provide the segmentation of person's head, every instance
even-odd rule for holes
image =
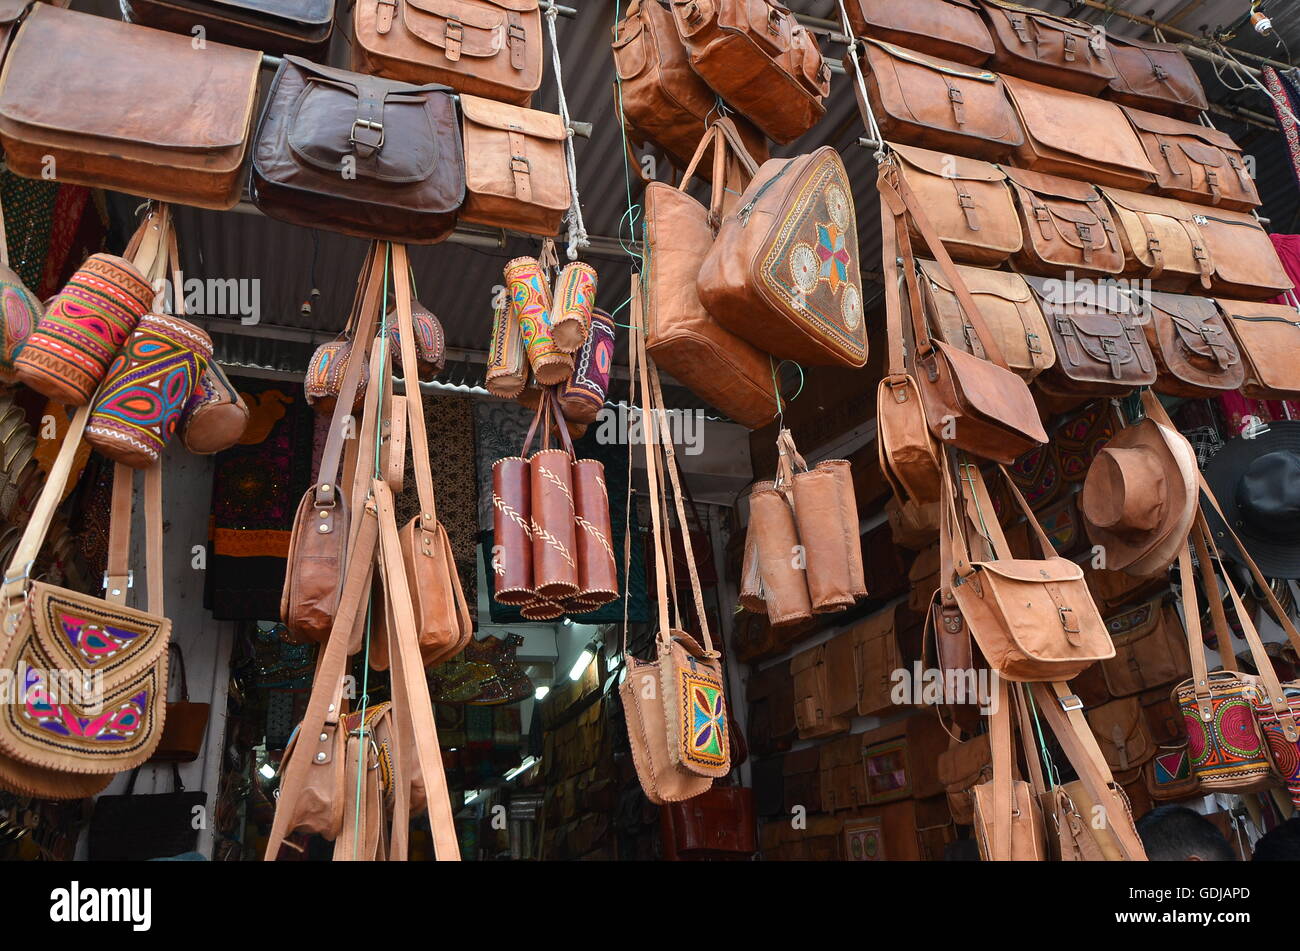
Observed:
[[[1234,861],[1236,855],[1231,845],[1213,823],[1190,808],[1176,805],[1165,805],[1156,808],[1137,821],[1136,826],[1150,861]]]
[[[1253,857],[1253,861],[1289,861],[1300,860],[1300,817],[1293,817],[1262,836],[1255,845]]]

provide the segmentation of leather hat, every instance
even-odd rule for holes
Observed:
[[[1080,507],[1085,528],[1092,543],[1103,547],[1106,568],[1122,570],[1133,576],[1144,577],[1159,574],[1171,564],[1188,535],[1197,504],[1198,467],[1194,450],[1183,435],[1148,418],[1119,431],[1096,456],[1087,472],[1080,497]]]
[[[1251,438],[1237,438],[1229,441],[1206,465],[1206,480],[1233,528],[1264,575],[1271,578],[1300,579],[1300,422],[1296,421],[1269,422],[1267,431]],[[1216,513],[1207,504],[1206,511],[1217,544],[1231,557],[1234,547]]]

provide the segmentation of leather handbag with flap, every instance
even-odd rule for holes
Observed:
[[[852,734],[832,740],[825,744],[820,760],[820,787],[821,803],[824,810],[831,813],[845,809],[851,809],[865,804],[865,779],[862,738],[861,734]]]
[[[8,167],[22,177],[45,178],[52,164],[60,181],[218,210],[230,209],[238,203],[243,183],[242,168],[251,129],[261,59],[257,52],[211,42],[196,50],[190,38],[37,2],[20,27],[0,72],[0,137]]]
[[[1025,237],[1024,247],[1013,259],[1018,268],[1029,273],[1056,274],[1063,270],[1085,275],[1119,274],[1124,268],[1124,255],[1115,223],[1100,193],[1092,185],[1041,173],[1008,167],[1004,170],[1016,198]]]
[[[1244,366],[1244,380],[1240,391],[1250,399],[1294,399],[1300,391],[1300,360],[1295,359],[1300,343],[1300,311],[1289,305],[1218,299],[1216,303],[1235,342]]]
[[[1108,50],[1106,31],[1103,27],[1001,0],[979,0],[996,48],[990,66],[1006,74],[1089,95],[1099,94],[1117,75]]]
[[[1139,778],[1138,771],[1156,753],[1156,747],[1147,728],[1138,696],[1127,696],[1086,711],[1085,717],[1117,782],[1123,786]]]
[[[1173,44],[1108,35],[1106,39],[1110,58],[1116,74],[1109,84],[1107,96],[1114,101],[1128,106],[1194,121],[1208,106],[1206,95],[1200,80],[1183,51]]]
[[[801,806],[808,814],[822,812],[820,777],[821,746],[813,746],[791,752],[784,757],[782,764],[784,779],[784,798],[783,809],[788,815]]]
[[[464,155],[452,100],[446,87],[435,85],[416,86],[320,65],[289,55],[276,72],[256,137],[251,186],[253,200],[268,216],[301,226],[320,228],[353,236],[425,244],[440,242],[453,231],[466,191]]]
[[[192,37],[195,27],[201,27],[208,42],[221,42],[274,55],[295,54],[319,60],[326,58],[334,24],[334,3],[330,0],[183,0],[121,0],[123,15],[128,21]]]
[[[1152,292],[1146,295],[1148,321],[1142,327],[1156,362],[1158,375],[1154,387],[1157,392],[1173,396],[1188,397],[1214,396],[1241,388],[1245,380],[1245,366],[1237,342],[1227,326],[1225,318],[1214,301],[1199,297]],[[1300,333],[1293,344],[1300,345]]]
[[[1110,693],[1115,697],[1127,697],[1186,677],[1190,670],[1186,640],[1181,623],[1172,602],[1157,598],[1145,603],[1106,617],[1106,625],[1116,649],[1115,657],[1101,662],[1100,666]]]
[[[1260,205],[1260,197],[1240,148],[1227,134],[1213,128],[1126,106],[1123,111],[1136,133],[1156,174],[1155,184],[1158,191],[1167,197],[1239,211],[1248,211]]]
[[[352,68],[357,71],[414,84],[441,83],[460,92],[527,107],[541,83],[543,68],[543,28],[538,0],[356,0],[353,15]]]
[[[974,820],[972,793],[974,787],[991,779],[992,769],[989,735],[984,733],[962,742],[950,742],[948,748],[939,754],[936,761],[937,775],[944,788],[954,822],[959,825],[971,825]]]
[[[845,731],[849,726],[849,719],[845,717],[831,717],[828,710],[829,688],[825,645],[819,645],[794,655],[791,661],[791,670],[794,686],[794,706],[799,738],[808,739]]]
[[[1171,199],[1108,188],[1103,193],[1113,215],[1124,251],[1124,275],[1148,279],[1153,288],[1178,293],[1197,288],[1208,290],[1211,285],[1213,263],[1204,238],[1190,208],[1182,203]]]
[[[918,52],[977,67],[986,62],[994,52],[993,40],[974,0],[911,0],[905,3],[880,2],[876,0],[849,0],[845,6],[855,36],[872,38]]]
[[[1272,242],[1260,222],[1249,213],[1190,205],[1194,221],[1200,229],[1214,266],[1210,296],[1221,296],[1249,300],[1269,300],[1291,290],[1294,286]]]

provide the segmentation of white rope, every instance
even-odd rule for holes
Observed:
[[[847,12],[844,0],[839,0],[842,27],[844,35],[850,38],[847,48],[848,58],[852,63],[858,89],[868,137],[874,147],[874,156],[878,164],[883,162],[886,156],[886,145],[870,103],[859,59],[859,47],[864,42],[854,35]]]
[[[576,170],[576,162],[573,141],[574,134],[563,85],[561,65],[556,33],[557,5],[552,3],[547,9],[545,14],[550,41],[560,115],[566,131],[564,146],[567,173],[571,192],[571,204],[566,214],[568,237],[567,256],[570,261],[577,260],[579,251],[588,247],[590,243],[581,210]]]

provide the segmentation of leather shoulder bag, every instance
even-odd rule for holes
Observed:
[[[1116,656],[1100,664],[1107,688],[1113,697],[1125,697],[1184,678],[1189,671],[1187,645],[1181,622],[1171,600],[1160,597],[1106,617],[1106,625],[1116,649]]]
[[[320,228],[359,237],[429,244],[443,240],[453,230],[465,195],[465,167],[460,135],[449,89],[436,85],[417,86],[316,64],[295,56],[285,57],[276,73],[259,126],[253,153],[252,198],[269,217],[306,227]]]
[[[918,52],[977,67],[986,62],[994,52],[993,40],[974,0],[915,0],[905,3],[882,3],[877,0],[846,0],[847,14],[855,36],[872,38]]]
[[[1193,121],[1209,106],[1200,80],[1183,51],[1173,44],[1109,35],[1106,39],[1109,55],[1116,74],[1109,84],[1107,94],[1110,99],[1124,105]]]
[[[1200,297],[1151,292],[1145,295],[1148,319],[1142,326],[1157,366],[1156,391],[1170,396],[1193,397],[1214,396],[1224,392],[1240,389],[1245,382],[1246,368],[1238,343],[1228,328],[1227,321],[1214,301]],[[1300,346],[1300,332],[1286,344]],[[1300,322],[1300,314],[1293,313],[1293,319]]]
[[[1124,256],[1114,220],[1097,189],[1085,183],[1031,171],[1007,167],[1005,171],[1018,204],[1025,240],[1023,248],[1013,259],[1018,268],[1029,273],[1056,274],[1063,270],[1085,275],[1120,274],[1124,265]]]
[[[543,31],[538,0],[357,0],[353,13],[352,69],[412,84],[441,83],[463,93],[528,107],[533,94],[540,88],[543,69]]]
[[[991,779],[992,771],[990,741],[989,734],[983,733],[963,741],[952,735],[947,749],[939,754],[936,761],[937,776],[943,786],[954,822],[959,825],[971,825],[974,820],[972,793],[974,787]]]
[[[989,26],[996,50],[989,66],[1006,74],[1088,95],[1098,94],[1114,79],[1116,72],[1110,58],[1105,27],[1000,0],[978,0]]]
[[[192,37],[195,26],[203,28],[207,40],[225,43],[274,55],[295,54],[318,60],[326,59],[334,24],[334,4],[329,0],[121,0],[124,18],[131,22]]]
[[[1155,289],[1181,293],[1199,284],[1202,289],[1210,289],[1214,263],[1190,207],[1175,200],[1109,188],[1102,190],[1114,218],[1124,252],[1124,275],[1146,278]]]
[[[0,137],[8,167],[21,176],[40,179],[48,175],[51,159],[58,180],[218,210],[234,208],[241,196],[243,166],[256,100],[260,57],[257,52],[209,42],[201,49],[194,48],[191,37],[140,28],[114,20],[37,3],[19,28],[0,74]]]
[[[1293,399],[1300,390],[1300,362],[1296,358],[1300,344],[1300,311],[1292,305],[1259,303],[1218,299],[1216,303],[1239,351],[1244,370],[1244,381],[1240,387],[1242,394],[1252,399]]]
[[[1100,749],[1117,782],[1126,785],[1138,779],[1141,768],[1156,752],[1156,746],[1148,730],[1138,697],[1126,696],[1109,702],[1087,711],[1085,717],[1097,740]]]
[[[1138,137],[1156,174],[1155,184],[1159,192],[1167,197],[1239,211],[1248,211],[1260,205],[1260,198],[1240,148],[1227,134],[1211,127],[1125,106],[1123,110]]]
[[[1293,289],[1294,285],[1261,223],[1251,214],[1190,204],[1194,221],[1200,229],[1214,266],[1210,294],[1249,300],[1269,300]]]

